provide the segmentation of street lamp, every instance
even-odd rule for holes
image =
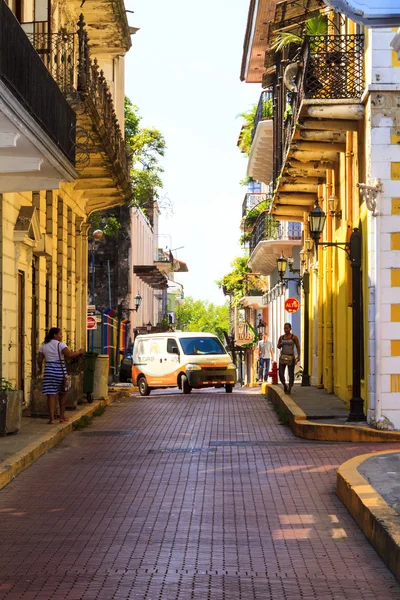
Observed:
[[[146,326],[147,332],[150,333],[152,328],[152,322],[151,324],[150,320]]]
[[[261,318],[260,317],[257,327],[258,334],[260,338],[264,335],[266,327],[265,323],[263,322]]]
[[[134,298],[134,306],[135,306],[134,310],[137,312],[141,304],[142,300],[142,298],[139,292],[138,293]]]
[[[279,275],[281,279],[282,280],[285,274],[287,266],[288,260],[284,257],[282,253],[281,253],[280,257],[277,260],[277,267]]]
[[[347,254],[351,264],[352,272],[352,360],[353,364],[352,375],[352,397],[350,401],[350,412],[348,417],[348,421],[365,421],[365,416],[363,411],[364,401],[361,396],[361,346],[362,342],[361,335],[362,314],[361,305],[361,234],[358,228],[354,228],[352,233],[348,242],[322,242],[321,245],[327,247],[337,247],[343,249]],[[310,234],[314,241],[317,249],[325,223],[326,216],[323,210],[320,208],[317,200],[316,205],[309,215],[309,226]]]

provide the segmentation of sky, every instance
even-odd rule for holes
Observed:
[[[189,272],[176,274],[175,279],[184,285],[185,295],[219,304],[225,300],[215,281],[229,271],[233,258],[241,253],[239,242],[241,211],[245,190],[239,183],[246,175],[247,161],[236,146],[242,120],[236,116],[258,101],[261,86],[240,82],[240,69],[249,0],[204,0],[200,3],[187,0],[125,0],[126,9],[135,13],[128,13],[129,24],[140,29],[132,38],[133,45],[126,58],[126,94],[139,108],[143,126],[153,126],[161,130],[166,140],[167,149],[162,163],[164,188],[161,194],[167,194],[173,205],[173,215],[160,218],[160,233],[170,236],[172,248],[183,247],[173,254],[187,263]]]

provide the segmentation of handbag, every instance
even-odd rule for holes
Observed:
[[[62,389],[61,393],[66,393],[71,389],[72,385],[71,375],[69,374],[66,366],[65,361],[62,360],[60,351],[59,346],[60,346],[60,342],[59,341],[58,347],[58,351],[59,357],[63,372]]]
[[[281,354],[279,360],[280,364],[282,364],[290,366],[293,364],[294,356],[292,355]]]

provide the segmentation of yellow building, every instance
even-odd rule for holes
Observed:
[[[135,32],[128,25],[123,0],[87,1],[37,0],[0,0],[0,203],[1,375],[24,392],[25,402],[29,404],[31,379],[34,375],[37,350],[48,327],[57,326],[63,328],[64,338],[71,347],[86,347],[88,225],[87,218],[92,212],[122,203],[130,198],[130,175],[128,158],[123,137],[124,119],[124,56],[131,46],[130,34]]]
[[[400,215],[398,205],[400,193],[400,149],[398,145],[400,64],[391,44],[395,34],[390,28],[368,28],[332,10],[322,2],[260,0],[251,2],[246,32],[241,75],[242,80],[260,84],[267,90],[273,106],[273,117],[266,122],[263,113],[266,91],[262,93],[256,120],[250,159],[257,164],[257,179],[274,188],[271,214],[279,221],[297,221],[303,224],[301,267],[310,277],[309,311],[305,314],[302,306],[303,365],[307,365],[312,384],[323,387],[349,403],[355,419],[362,419],[362,409],[371,422],[377,421],[379,426],[400,428],[400,329],[400,298],[398,294],[400,259]],[[310,228],[309,214],[317,204],[325,214],[326,220],[322,219],[319,246],[315,242],[318,236]],[[297,34],[299,39],[276,46],[273,41],[289,32]],[[317,15],[325,28],[311,36],[312,22]],[[360,269],[357,268],[357,241],[361,239]],[[304,335],[308,330],[308,343]]]

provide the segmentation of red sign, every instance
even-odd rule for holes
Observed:
[[[95,317],[90,315],[88,315],[87,318],[87,329],[90,330],[97,329],[97,321]]]
[[[293,297],[291,298],[286,299],[285,304],[285,308],[286,312],[290,313],[294,313],[297,312],[300,307],[300,303],[298,299]]]

